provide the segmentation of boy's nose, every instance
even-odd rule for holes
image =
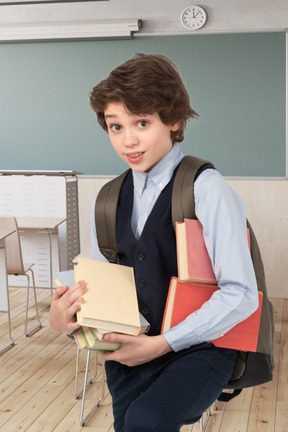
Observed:
[[[125,135],[125,143],[124,143],[126,147],[130,147],[138,144],[139,142],[137,135],[134,131],[129,129],[130,130],[126,130]]]

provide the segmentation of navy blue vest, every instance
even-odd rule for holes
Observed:
[[[116,234],[118,253],[118,262],[123,265],[134,267],[136,286],[138,295],[139,309],[143,316],[147,319],[150,324],[150,328],[149,335],[155,335],[160,334],[165,305],[171,277],[178,274],[177,267],[176,244],[175,233],[172,222],[171,215],[171,198],[175,172],[170,182],[161,193],[148,218],[143,231],[138,241],[131,230],[131,217],[133,205],[133,182],[132,171],[127,176],[123,183],[119,198],[117,211]]]

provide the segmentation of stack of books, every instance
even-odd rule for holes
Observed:
[[[138,303],[133,268],[116,264],[82,258],[79,258],[78,263],[71,271],[60,272],[55,275],[55,280],[56,284],[71,287],[77,281],[84,280],[87,286],[87,290],[83,295],[83,302],[77,314],[77,322],[82,326],[73,333],[80,349],[87,348],[98,350],[118,350],[121,344],[105,341],[104,335],[109,332],[115,332],[136,335],[140,333],[147,332],[149,328],[149,324],[145,318],[139,313]]]
[[[219,289],[210,258],[204,241],[202,224],[197,220],[185,219],[183,223],[176,222],[176,237],[177,253],[178,277],[172,277],[170,284],[162,326],[162,333],[175,326],[201,307]],[[259,329],[263,296],[261,292],[258,292],[259,300],[259,305],[257,310],[249,317],[235,326],[229,331],[219,338],[210,342],[219,347],[247,351],[256,352]],[[247,230],[247,247],[250,248],[250,241],[249,230]]]
[[[73,333],[80,348],[88,348],[98,350],[116,350],[120,347],[119,343],[109,342],[104,339],[104,335],[109,332],[115,332],[135,335],[149,331],[149,324],[139,312],[133,268],[116,264],[82,258],[80,258],[72,271],[60,272],[55,277],[56,284],[71,287],[76,281],[85,280],[88,289],[83,295],[84,300],[77,314],[77,321],[81,327]],[[185,219],[184,223],[176,223],[176,235],[178,270],[178,277],[171,278],[162,325],[162,333],[177,325],[193,312],[201,308],[219,288],[206,247],[203,236],[203,229],[201,223],[197,220]],[[257,347],[263,295],[258,291],[259,301],[259,307],[251,316],[237,325],[217,339],[210,341],[218,347],[255,352]],[[247,230],[247,247],[250,248],[249,230]]]

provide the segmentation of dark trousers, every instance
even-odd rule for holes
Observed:
[[[143,365],[130,368],[115,362],[106,362],[106,369],[108,386],[112,397],[115,432],[178,432],[183,424],[191,424],[199,420],[202,414],[217,398],[225,387],[232,373],[236,357],[236,351],[218,348],[211,344],[204,343],[176,353],[172,352]]]

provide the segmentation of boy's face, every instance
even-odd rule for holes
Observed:
[[[117,153],[129,166],[133,170],[139,172],[148,172],[172,149],[172,142],[170,132],[179,129],[180,123],[168,126],[162,123],[158,113],[150,115],[139,115],[129,112],[123,103],[109,103],[105,110],[105,117],[108,129],[108,134],[111,141],[112,145]]]

